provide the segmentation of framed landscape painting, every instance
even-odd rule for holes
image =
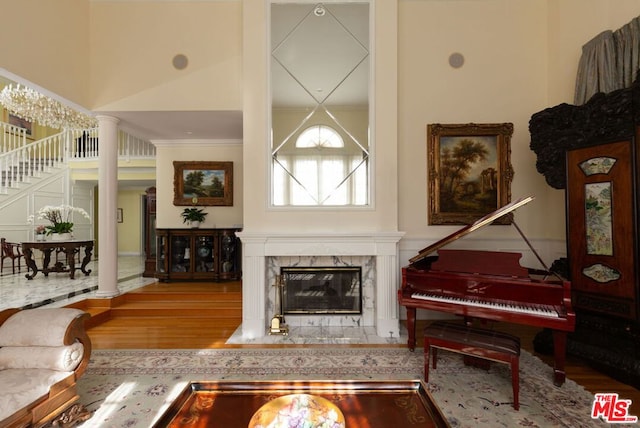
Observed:
[[[427,129],[428,184],[429,208],[428,225],[467,225],[509,203],[511,198],[511,184],[513,177],[513,171],[510,160],[511,151],[510,144],[513,128],[512,123],[484,124],[428,124]],[[512,214],[496,219],[494,224],[511,224]]]
[[[174,161],[174,206],[190,206],[194,205],[211,206],[233,206],[233,162],[186,161]]]

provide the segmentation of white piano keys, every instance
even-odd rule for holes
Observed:
[[[542,306],[538,307],[532,305],[528,306],[504,303],[490,302],[486,301],[465,299],[457,297],[450,297],[438,295],[434,295],[423,293],[414,293],[410,296],[415,299],[455,304],[463,306],[470,306],[486,308],[508,312],[514,312],[554,318],[560,318],[560,314],[552,308]]]

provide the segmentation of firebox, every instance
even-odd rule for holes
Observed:
[[[362,314],[362,309],[361,297],[362,293],[361,276],[361,267],[281,267],[281,273],[284,284],[282,308],[284,314]]]

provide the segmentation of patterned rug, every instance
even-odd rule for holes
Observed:
[[[404,348],[335,348],[187,350],[94,350],[87,372],[78,383],[82,403],[94,414],[82,427],[146,427],[152,424],[191,380],[328,380],[402,380],[423,378],[423,352],[410,352]],[[440,350],[437,369],[430,371],[430,381],[427,387],[452,427],[602,427],[608,424],[590,418],[593,396],[570,379],[560,388],[553,386],[552,369],[535,356],[523,350],[520,362],[520,411],[513,411],[511,377],[507,364],[493,363],[488,371],[464,365],[460,355]]]

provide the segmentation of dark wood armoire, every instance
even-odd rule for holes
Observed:
[[[632,87],[605,94],[596,94],[583,106],[563,104],[535,113],[530,120],[531,148],[537,155],[537,169],[552,187],[566,190],[567,259],[555,261],[554,267],[571,280],[573,306],[576,312],[576,331],[569,336],[568,353],[584,358],[597,368],[622,381],[640,387],[640,276],[638,270],[640,235],[640,172],[638,168],[640,157],[640,86],[637,81]],[[536,338],[536,350],[548,353],[550,344],[543,333]]]
[[[154,277],[156,270],[156,213],[157,209],[156,200],[156,187],[151,187],[146,189],[145,202],[144,228],[145,228],[144,236],[145,244],[145,268],[143,274],[144,277]]]

